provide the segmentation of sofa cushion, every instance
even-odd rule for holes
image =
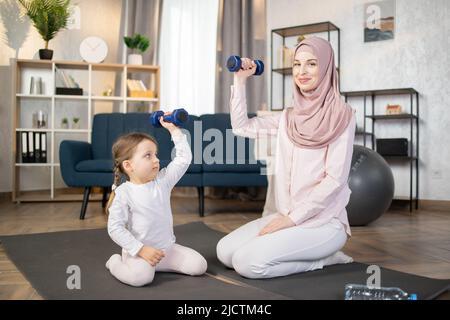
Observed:
[[[202,165],[200,164],[193,164],[191,163],[187,171],[189,173],[201,173],[202,171]],[[169,160],[160,160],[160,167],[161,169],[167,166],[171,161]]]
[[[231,125],[230,114],[226,113],[219,113],[215,114],[207,114],[201,116],[203,133],[203,146],[202,148],[203,172],[246,172],[250,169],[250,172],[259,172],[261,165],[257,163],[254,154],[254,139],[250,139],[239,136],[233,134]],[[255,114],[248,114],[250,119]]]
[[[97,160],[87,160],[81,161],[75,166],[75,170],[79,172],[107,172],[112,173],[113,171],[113,161],[109,159],[99,159]]]
[[[230,186],[267,186],[267,176],[259,173],[254,173],[248,172],[244,174],[241,173],[231,172],[225,174],[221,172],[204,172],[202,175],[202,182],[203,186],[215,186],[219,187]]]
[[[256,173],[261,172],[261,168],[263,168],[263,165],[259,162],[256,164],[208,164],[210,165],[204,164],[203,167],[203,171],[206,172],[233,172],[252,173]]]
[[[177,183],[176,186],[181,187],[187,187],[185,186],[192,187],[201,187],[202,185],[202,173],[191,173],[187,172],[189,173],[184,174],[181,178]]]

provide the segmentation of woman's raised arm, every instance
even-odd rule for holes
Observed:
[[[238,84],[231,87],[230,109],[231,123],[234,134],[245,137],[253,138],[269,136],[273,136],[277,134],[281,113],[280,111],[273,115],[263,116],[258,116],[251,118],[248,117],[247,112],[247,105],[245,91],[245,84]]]

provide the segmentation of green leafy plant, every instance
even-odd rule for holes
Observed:
[[[125,43],[127,47],[133,50],[137,49],[138,50],[142,53],[143,53],[147,50],[150,45],[150,41],[149,40],[146,36],[139,34],[135,34],[131,37],[126,37],[126,36],[123,38]]]
[[[45,49],[48,49],[48,42],[55,37],[60,30],[66,28],[72,11],[69,8],[70,4],[70,0],[17,0],[23,6],[26,11],[26,14],[30,19],[42,38],[45,42]]]
[[[80,119],[81,118],[75,117],[74,116],[73,121],[76,125]]]
[[[68,120],[66,117],[62,119],[62,124],[68,124]]]

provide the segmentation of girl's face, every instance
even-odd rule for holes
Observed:
[[[146,183],[155,179],[159,171],[159,160],[157,156],[157,147],[155,143],[149,140],[145,139],[138,144],[136,148],[135,152],[133,156],[130,160],[124,161],[123,166],[130,178],[131,182],[140,184],[142,183]]]
[[[306,51],[302,51],[298,50],[296,53],[293,68],[293,73],[294,81],[301,91],[306,93],[316,88],[318,84],[319,80],[319,71],[318,60],[316,56],[312,53]]]

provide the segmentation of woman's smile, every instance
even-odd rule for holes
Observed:
[[[305,77],[303,78],[299,78],[299,82],[303,84],[304,84],[310,81],[312,79],[310,78]]]

